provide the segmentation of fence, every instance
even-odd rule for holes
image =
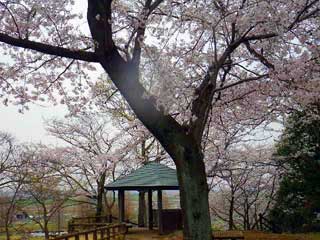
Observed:
[[[99,227],[103,227],[109,225],[112,221],[112,217],[111,215],[109,216],[103,216],[83,217],[75,217],[71,219],[68,223],[68,232],[71,233],[76,231],[93,229]]]
[[[110,225],[89,230],[79,232],[71,233],[59,236],[53,238],[53,240],[105,240],[123,240],[127,231],[127,228],[125,224],[110,224]]]

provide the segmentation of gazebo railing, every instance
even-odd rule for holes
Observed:
[[[98,228],[85,231],[71,233],[59,236],[53,238],[53,240],[105,240],[120,240],[125,239],[125,235],[127,231],[127,226],[124,224],[111,224],[109,225],[104,227],[100,227]]]
[[[102,216],[82,217],[73,217],[68,223],[68,231],[69,233],[81,230],[86,230],[105,226],[111,223],[112,223],[112,216],[110,215],[104,215]]]
[[[112,215],[103,215],[99,216],[83,217],[74,217],[70,220],[75,223],[82,222],[90,223],[103,222],[109,222],[113,221],[110,219],[112,219]]]
[[[116,217],[112,215],[105,215],[107,216],[102,216],[82,217],[73,217],[68,223],[68,233],[76,232],[77,231],[88,230],[93,229],[99,227],[103,227],[109,225],[113,223],[119,223],[119,218]],[[125,223],[130,224],[134,226],[138,226],[138,223],[135,222],[128,219],[121,223]]]

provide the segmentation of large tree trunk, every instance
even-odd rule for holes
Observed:
[[[195,150],[195,147],[191,146],[188,148],[184,148],[183,152],[179,151],[182,154],[176,159],[174,159],[176,163],[179,183],[180,187],[180,198],[183,214],[183,231],[185,240],[207,240],[212,239],[208,199],[208,187],[202,153]]]

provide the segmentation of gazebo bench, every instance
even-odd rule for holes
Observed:
[[[130,228],[133,228],[133,225],[129,223],[124,222],[125,226],[125,233],[127,234]]]

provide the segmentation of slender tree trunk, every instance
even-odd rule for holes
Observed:
[[[248,209],[247,200],[246,198],[244,203],[243,210],[244,211],[243,218],[243,226],[244,230],[249,230],[248,215]]]
[[[97,223],[98,222],[100,222],[100,218],[98,217],[102,216],[103,210],[103,192],[101,192],[101,186],[98,187],[99,189],[97,197],[96,213],[97,220],[96,218]]]
[[[11,237],[10,232],[9,225],[11,221],[12,215],[11,217],[13,205],[14,200],[13,199],[16,197],[14,196],[8,209],[7,210],[5,218],[5,223],[6,239],[9,240],[10,240],[10,235]]]
[[[44,230],[43,228],[45,236],[45,240],[49,240],[49,235],[48,222],[49,221],[45,220],[44,225]]]
[[[229,226],[229,230],[233,230],[234,222],[233,218],[234,204],[234,194],[232,191],[231,201],[230,199],[229,215],[229,220],[228,224]]]
[[[104,195],[104,199],[105,213],[108,218],[108,222],[111,223],[112,221],[112,209],[115,203],[115,193],[116,192],[112,191],[112,199],[110,203],[108,200],[107,192],[105,191],[103,195]]]
[[[5,223],[6,239],[6,240],[10,240],[10,236],[12,236],[10,234],[9,225],[7,221]]]
[[[98,222],[99,222],[103,219],[99,218],[101,215],[102,217],[103,212],[104,188],[106,175],[107,174],[103,173],[100,178],[98,182],[97,183],[97,200],[96,213],[96,217],[98,217],[96,220]]]

